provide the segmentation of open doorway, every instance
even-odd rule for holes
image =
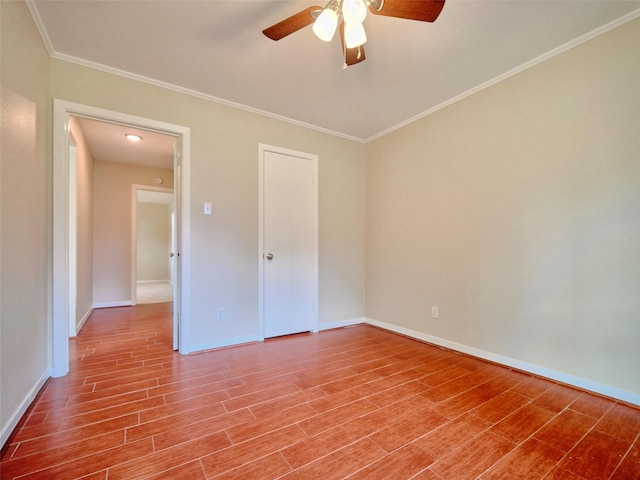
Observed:
[[[64,376],[69,370],[69,339],[71,319],[74,315],[72,290],[78,272],[71,262],[70,239],[71,218],[75,214],[70,209],[70,196],[73,192],[70,170],[74,168],[70,160],[70,124],[74,121],[93,126],[97,125],[114,127],[124,139],[123,130],[133,130],[141,136],[150,138],[158,135],[171,139],[171,175],[154,174],[150,179],[146,173],[141,181],[132,179],[140,177],[127,174],[131,181],[124,199],[114,193],[113,184],[92,182],[98,196],[98,188],[104,189],[100,194],[109,198],[104,209],[93,208],[94,222],[94,267],[102,262],[109,264],[109,270],[114,271],[126,264],[127,278],[125,282],[111,281],[108,288],[97,282],[94,286],[92,307],[133,305],[137,302],[135,290],[130,284],[135,279],[131,250],[131,216],[133,212],[131,205],[131,189],[133,184],[142,184],[172,191],[171,214],[173,229],[171,249],[171,274],[173,309],[173,347],[183,353],[189,353],[184,336],[188,330],[188,312],[189,306],[188,284],[189,258],[188,240],[189,206],[183,199],[189,196],[189,151],[190,133],[188,128],[148,119],[54,99],[54,169],[53,175],[54,191],[54,234],[52,363],[52,376]],[[113,232],[119,228],[123,216],[127,223],[128,235],[125,255],[120,251],[105,260],[114,249]],[[124,202],[131,213],[124,215],[115,213],[115,202]],[[122,171],[131,168],[116,160],[119,171],[111,177],[123,177]],[[116,155],[121,161],[124,157],[123,150]],[[111,168],[101,165],[102,170]],[[126,291],[122,289],[124,283]]]
[[[174,196],[173,189],[153,188],[142,185],[134,185],[132,199],[132,231],[133,235],[132,244],[132,296],[134,304],[164,303],[173,302],[174,273],[175,245],[175,225]]]

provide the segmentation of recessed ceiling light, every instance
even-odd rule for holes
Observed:
[[[132,141],[137,142],[142,140],[142,137],[136,134],[128,133],[124,135],[126,136],[125,137]]]

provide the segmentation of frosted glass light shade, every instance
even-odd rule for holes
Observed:
[[[359,24],[345,24],[345,30],[344,34],[345,40],[345,44],[346,48],[354,48],[363,45],[367,40],[366,34],[364,28],[362,24],[358,23]]]
[[[317,37],[326,42],[330,41],[333,37],[337,28],[338,16],[334,10],[330,8],[325,8],[320,14],[313,24],[313,31]]]
[[[365,19],[367,12],[367,8],[363,0],[344,0],[342,7],[342,14],[346,24],[362,24]]]

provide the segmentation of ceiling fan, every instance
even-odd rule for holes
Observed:
[[[444,5],[445,0],[331,0],[324,8],[319,6],[311,6],[263,30],[264,35],[273,40],[277,41],[313,23],[313,32],[323,41],[331,41],[337,29],[340,33],[341,43],[344,60],[344,68],[365,61],[364,44],[367,40],[363,24],[368,9],[372,14],[421,21],[432,22],[437,19]]]

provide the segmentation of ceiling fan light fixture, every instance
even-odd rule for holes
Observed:
[[[367,7],[364,0],[343,0],[342,9],[342,15],[346,24],[362,24],[366,17],[367,11]]]
[[[367,39],[365,31],[363,25],[360,23],[354,24],[350,24],[346,23],[344,35],[346,48],[349,49],[358,47],[366,43]]]
[[[313,23],[313,33],[323,41],[328,42],[332,40],[339,25],[341,45],[344,57],[344,66],[356,65],[366,59],[363,45],[368,41],[363,25],[368,10],[374,15],[426,22],[434,22],[441,12],[446,0],[329,0],[325,7],[316,6],[310,6],[287,18],[263,30],[264,36],[277,41]]]
[[[332,4],[330,4],[323,10],[313,24],[313,31],[318,38],[328,43],[333,37],[337,28],[338,20],[338,15]]]

